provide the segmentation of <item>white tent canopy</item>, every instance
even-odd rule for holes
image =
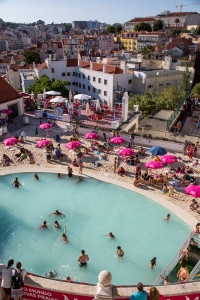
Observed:
[[[84,94],[77,94],[79,95],[75,95],[74,98],[76,100],[90,100],[91,98],[91,96]]]
[[[58,96],[50,100],[51,103],[61,103],[65,102],[66,99],[61,96]]]
[[[58,96],[61,94],[59,92],[53,91],[49,91],[44,93],[47,95]]]

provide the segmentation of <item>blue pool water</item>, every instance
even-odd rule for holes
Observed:
[[[0,258],[4,264],[11,256],[16,262],[21,261],[24,267],[30,272],[41,275],[50,270],[56,270],[59,274],[58,278],[64,279],[69,276],[75,281],[96,283],[99,272],[105,269],[113,273],[113,284],[136,284],[139,280],[146,284],[151,284],[173,256],[191,231],[190,227],[175,215],[160,205],[134,192],[109,184],[92,179],[86,179],[78,184],[74,184],[76,177],[70,178],[64,176],[60,179],[56,178],[56,174],[39,173],[40,180],[36,181],[31,172],[0,177]],[[83,248],[90,257],[87,268],[80,268],[78,264],[77,259]],[[119,244],[125,252],[124,261],[114,255]],[[64,244],[61,240],[64,226],[68,227],[66,233],[70,244]],[[157,259],[157,267],[153,270],[149,269],[149,262],[155,255]],[[18,189],[11,185],[16,176],[24,186]],[[66,217],[47,216],[57,209],[64,213]],[[46,220],[50,230],[40,230],[40,224]],[[111,231],[116,237],[116,242],[104,235]],[[54,220],[58,220],[62,228],[59,230],[54,227]],[[172,214],[171,220],[167,222],[162,221],[168,213]]]

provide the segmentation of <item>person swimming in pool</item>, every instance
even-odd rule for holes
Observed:
[[[39,181],[39,177],[37,173],[36,174],[35,172],[34,177],[37,181],[38,179]]]
[[[59,221],[55,221],[54,225],[55,223],[54,227],[60,229],[61,228],[58,222]]]
[[[45,276],[48,278],[55,278],[58,274],[55,270],[51,271],[51,269],[49,272],[45,273]]]
[[[21,185],[18,179],[19,178],[16,178],[13,183],[12,185],[15,185],[15,187],[20,188],[18,187],[23,185],[22,184]]]
[[[107,236],[111,238],[111,239],[115,240],[115,237],[112,232],[109,232],[109,233],[104,236]]]
[[[48,229],[48,225],[47,227],[46,222],[45,220],[41,225],[40,228],[43,229]]]
[[[89,261],[89,257],[86,253],[85,255],[85,250],[81,250],[81,254],[78,258],[78,262],[80,263],[80,267],[87,266],[87,261]]]
[[[78,183],[83,181],[83,177],[81,176],[79,176],[77,181],[73,183]]]
[[[155,258],[154,256],[150,262],[149,268],[153,269],[154,267],[155,265],[156,267],[156,257]]]
[[[169,220],[171,216],[170,214],[167,214],[167,217],[162,221],[169,221]]]
[[[119,246],[118,245],[117,250],[116,256],[120,257],[123,261],[124,253],[124,252],[121,248],[121,246]]]
[[[62,241],[64,241],[67,245],[69,243],[68,239],[66,235],[66,227],[64,227],[64,233],[62,235]]]
[[[50,214],[49,215],[49,216],[52,215],[60,216],[61,215],[65,216],[66,215],[62,213],[57,210],[55,210],[57,211]]]

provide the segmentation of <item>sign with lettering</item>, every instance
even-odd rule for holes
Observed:
[[[34,300],[75,300],[92,300],[94,297],[85,296],[81,295],[71,294],[53,291],[47,290],[42,289],[25,285],[24,288],[24,293],[23,298]],[[193,300],[192,298],[191,300]]]
[[[62,121],[66,121],[69,122],[69,120],[68,115],[62,115],[50,113],[47,113],[47,117],[50,119],[54,119]]]

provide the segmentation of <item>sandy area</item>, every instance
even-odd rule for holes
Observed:
[[[56,129],[49,131],[50,137],[46,138],[52,140],[55,150],[57,145],[53,137],[58,133],[62,139],[60,141],[62,153],[65,155],[61,161],[57,158],[54,151],[52,156],[51,163],[47,163],[45,149],[36,147],[37,141],[47,137],[45,131],[39,130],[39,134],[35,137],[35,126],[29,126],[25,128],[27,136],[25,142],[12,147],[5,147],[3,143],[0,143],[0,157],[2,160],[3,154],[7,154],[13,162],[9,165],[11,166],[4,167],[0,164],[0,169],[5,169],[13,168],[15,166],[29,167],[41,166],[50,168],[56,166],[64,168],[66,167],[66,174],[67,172],[67,167],[72,165],[72,160],[77,157],[74,151],[66,149],[65,145],[69,140],[70,136],[63,132]],[[84,154],[83,161],[83,174],[91,170],[97,174],[105,176],[130,183],[132,186],[135,173],[135,166],[130,166],[125,162],[121,162],[120,167],[122,166],[126,172],[125,177],[114,173],[114,158],[119,156],[119,149],[125,147],[121,145],[119,147],[115,147],[110,149],[109,153],[104,152],[100,154],[107,153],[107,160],[100,160],[97,151],[89,152],[89,154]],[[175,189],[173,198],[167,196],[170,201],[189,212],[194,217],[200,221],[200,211],[190,211],[189,204],[193,197],[186,194],[183,187],[183,189]],[[19,151],[19,148],[22,147],[31,151],[35,162],[35,164],[30,164],[30,160],[26,158],[18,163],[16,155]],[[139,188],[142,189],[154,191],[161,196],[163,196],[161,191],[163,184],[155,185],[149,185],[141,184]],[[145,149],[146,156],[139,156],[142,168],[142,172],[147,168],[143,165],[148,161],[153,160],[155,157],[150,154],[148,149]],[[183,162],[181,159],[188,160],[188,156],[184,156],[179,153],[168,153],[169,154],[173,154],[180,158],[178,163],[171,165],[175,168],[184,164],[186,166],[191,166],[192,162]],[[154,175],[169,172],[169,167],[162,168],[164,169],[151,170],[150,173]],[[91,141],[86,139],[83,137],[79,137],[80,142],[86,147],[89,147]],[[92,162],[96,161],[100,161],[101,166],[97,168],[94,167]],[[200,180],[198,173],[191,174],[196,177],[199,184]],[[12,134],[13,137],[16,134],[21,135],[19,130]],[[195,170],[200,171],[200,165],[195,166]],[[140,147],[136,146],[133,148],[136,153]],[[71,167],[75,170],[78,170],[78,167]],[[169,182],[166,186],[170,187]],[[196,161],[195,157],[192,161]],[[101,140],[99,143],[103,144]],[[168,181],[172,180],[170,177]]]

